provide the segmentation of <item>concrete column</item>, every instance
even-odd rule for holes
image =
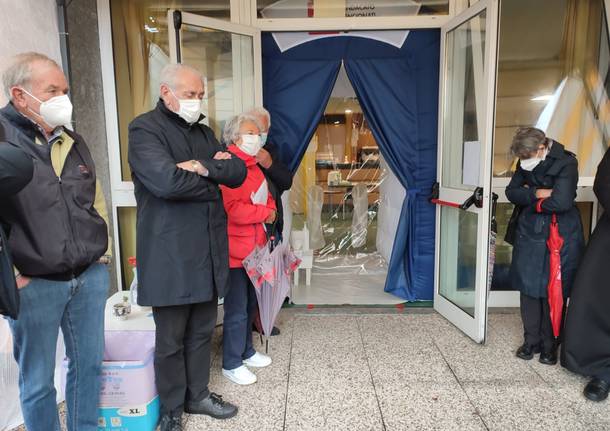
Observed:
[[[74,107],[75,130],[84,137],[91,151],[96,165],[97,175],[103,187],[110,216],[110,232],[113,233],[114,214],[112,214],[112,204],[110,196],[111,187],[110,180],[108,147],[107,142],[100,55],[96,0],[80,0],[69,2],[67,9],[67,27],[70,58],[71,95]],[[111,293],[117,291],[114,263],[111,267]]]

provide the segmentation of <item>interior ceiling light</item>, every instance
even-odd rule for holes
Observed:
[[[346,109],[345,112],[345,114],[351,114],[352,112],[352,110],[350,109]]]
[[[548,94],[546,95],[538,96],[531,99],[529,100],[534,101],[550,101],[553,96],[552,94]]]
[[[339,122],[338,120],[334,122],[335,125],[339,125],[340,124],[340,120]]]

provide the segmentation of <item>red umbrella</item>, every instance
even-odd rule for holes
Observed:
[[[559,232],[557,217],[553,213],[549,234],[547,241],[547,246],[550,252],[550,263],[549,282],[547,287],[548,299],[550,310],[550,314],[554,336],[559,336],[561,325],[563,309],[563,298],[561,268],[561,258],[560,254],[564,241]]]

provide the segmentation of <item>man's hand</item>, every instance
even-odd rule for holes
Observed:
[[[25,287],[30,283],[31,279],[22,275],[18,275],[16,278],[16,281],[18,289],[21,289]]]
[[[272,158],[269,152],[263,148],[261,148],[255,157],[258,164],[260,164],[263,168],[268,169],[270,168],[273,162]]]
[[[208,171],[199,161],[195,160],[190,160],[176,164],[177,167],[186,171],[196,173],[201,176],[208,176]]]
[[[213,159],[218,160],[227,160],[232,158],[232,155],[230,154],[232,153],[219,151],[214,155]]]
[[[541,199],[545,199],[550,197],[552,193],[552,189],[537,189],[536,192],[536,198]]]
[[[276,220],[276,216],[277,214],[276,210],[272,210],[272,212],[265,221],[266,224],[270,224],[274,222]]]

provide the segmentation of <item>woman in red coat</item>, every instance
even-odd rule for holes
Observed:
[[[247,168],[247,176],[243,184],[237,188],[221,187],[224,205],[228,218],[227,230],[229,242],[229,262],[230,266],[229,289],[224,299],[223,350],[223,375],[233,382],[243,385],[256,383],[256,376],[247,367],[264,367],[271,364],[271,358],[254,350],[252,340],[252,326],[257,307],[256,295],[252,284],[241,262],[258,246],[264,245],[267,240],[264,224],[274,222],[276,215],[276,205],[271,194],[268,190],[264,174],[258,166],[255,156],[262,146],[259,127],[254,117],[243,114],[229,121],[225,127],[225,135],[229,137],[232,144],[228,146],[228,151],[243,160]]]

